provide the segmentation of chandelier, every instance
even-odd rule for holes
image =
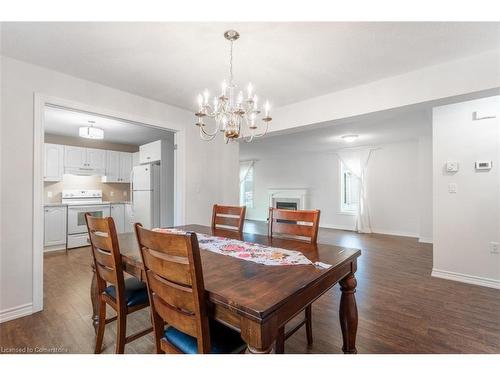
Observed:
[[[245,142],[251,142],[254,138],[264,136],[268,130],[269,123],[272,119],[269,114],[270,106],[268,101],[266,101],[261,112],[258,105],[258,97],[254,94],[252,84],[248,83],[246,95],[240,90],[238,93],[238,86],[234,83],[233,74],[233,42],[237,40],[240,36],[238,32],[234,30],[229,30],[224,33],[224,36],[230,43],[229,76],[229,82],[223,81],[221,87],[220,95],[215,95],[212,99],[207,88],[203,93],[198,95],[198,111],[194,114],[197,118],[196,126],[200,128],[200,137],[204,140],[209,141],[215,139],[218,133],[223,132],[225,143],[246,137]],[[210,119],[214,124],[210,130],[205,122],[206,119]],[[248,130],[243,135],[242,128],[244,125]],[[259,116],[263,111],[263,117]]]

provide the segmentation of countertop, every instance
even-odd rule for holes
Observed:
[[[118,201],[114,202],[104,201],[103,202],[95,203],[90,203],[80,204],[83,205],[101,205],[120,204],[129,204],[132,202],[128,201]],[[57,202],[53,203],[44,203],[44,207],[56,207],[60,206],[77,205],[81,205],[79,204],[69,204],[60,202]]]

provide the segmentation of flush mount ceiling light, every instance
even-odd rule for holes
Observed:
[[[224,37],[230,42],[229,82],[223,81],[220,95],[216,94],[212,100],[207,89],[198,96],[198,111],[194,114],[197,118],[196,124],[200,130],[200,137],[204,140],[213,140],[219,132],[223,133],[226,143],[230,140],[234,140],[243,138],[242,125],[245,124],[248,132],[244,132],[250,137],[245,142],[251,142],[254,138],[263,136],[267,133],[269,123],[272,119],[269,114],[270,106],[267,100],[262,109],[263,114],[260,120],[257,118],[261,112],[258,106],[258,98],[253,92],[253,86],[249,82],[245,98],[242,90],[238,92],[237,87],[233,80],[233,42],[237,40],[240,36],[238,32],[234,30],[229,30],[224,33]],[[213,119],[216,124],[210,131],[205,123],[205,119]]]
[[[94,127],[95,121],[90,120],[89,122],[90,126],[86,126],[82,127],[79,128],[79,136],[84,138],[93,139],[103,139],[104,137],[104,131],[102,128]]]
[[[349,143],[351,143],[358,139],[358,135],[352,134],[348,134],[350,135],[344,135],[340,137],[346,142]]]

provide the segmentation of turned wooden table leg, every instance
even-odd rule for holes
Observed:
[[[250,354],[274,354],[275,352],[275,346],[274,344],[269,347],[270,348],[263,349],[259,349],[249,346],[247,346],[247,350],[246,352]]]
[[[93,273],[90,289],[90,294],[92,305],[93,313],[92,318],[94,329],[97,335],[97,331],[99,322],[99,302],[98,304],[99,295],[97,281],[97,277],[95,269],[95,266],[92,264],[91,266]]]
[[[340,287],[342,294],[340,302],[340,309],[339,314],[343,340],[343,345],[342,349],[345,354],[356,354],[357,352],[355,345],[358,320],[358,315],[355,297],[354,294],[357,283],[354,274],[350,274],[340,281]]]

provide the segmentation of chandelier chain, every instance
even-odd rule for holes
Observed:
[[[230,69],[230,85],[233,85],[233,41],[230,41],[230,61],[229,65]]]

